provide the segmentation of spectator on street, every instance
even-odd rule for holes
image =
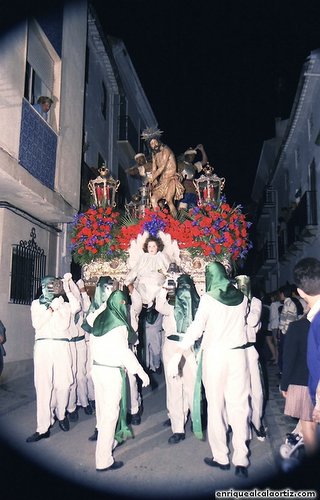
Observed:
[[[279,298],[279,293],[276,289],[276,291],[272,292],[270,296],[271,300],[269,321],[268,330],[272,332],[272,336],[270,340],[268,345],[270,349],[272,356],[270,362],[271,364],[276,365],[278,364],[278,334],[280,314],[279,309],[281,305]]]
[[[308,319],[311,323],[308,334],[307,351],[307,361],[309,372],[308,386],[312,402],[315,406],[313,413],[313,421],[320,424],[320,260],[310,257],[299,261],[294,268],[294,280],[299,294],[306,302],[310,309],[307,315]]]
[[[307,365],[307,341],[310,322],[305,315],[304,317],[290,323],[286,335],[286,340],[284,345],[283,368],[281,383],[281,388],[282,394],[286,399],[284,413],[299,420],[300,427],[304,442],[305,449],[307,454],[311,454],[315,452],[317,443],[316,434],[316,424],[312,418],[314,406],[311,399],[308,389],[308,379],[309,373]]]
[[[300,303],[297,305],[292,299],[292,290],[291,286],[288,282],[287,284],[279,288],[280,301],[284,303],[280,313],[279,322],[279,334],[278,357],[278,363],[280,374],[282,374],[283,354],[284,345],[285,339],[285,335],[287,331],[289,324],[293,321],[297,320],[300,315],[303,314],[303,308],[299,301],[296,302]]]

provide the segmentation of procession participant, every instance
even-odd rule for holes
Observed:
[[[125,388],[125,370],[138,375],[142,382],[143,388],[149,384],[149,378],[142,368],[133,352],[129,349],[128,342],[132,342],[131,337],[136,335],[127,321],[127,306],[125,293],[116,289],[107,300],[101,303],[96,311],[88,314],[87,321],[92,328],[90,340],[93,361],[92,370],[92,376],[95,388],[97,425],[98,431],[96,450],[96,471],[105,471],[119,468],[123,466],[123,461],[114,461],[112,452],[115,438],[119,443],[131,434],[125,422],[126,412],[126,395],[121,393]],[[95,293],[95,301],[98,305],[98,298]],[[99,293],[99,281],[97,287]],[[119,414],[121,400],[121,410]],[[116,433],[117,421],[118,428]]]
[[[184,274],[177,278],[177,284],[174,296],[171,290],[166,283],[156,299],[156,308],[163,316],[163,328],[165,336],[162,351],[162,357],[163,361],[166,385],[166,399],[167,409],[173,435],[168,440],[169,444],[175,444],[185,439],[185,426],[189,412],[192,420],[194,388],[196,379],[197,367],[195,352],[192,347],[185,351],[181,351],[180,344],[188,327],[194,319],[200,299],[192,279],[189,275]],[[167,367],[170,360],[175,353],[183,354],[179,366],[179,375],[173,378],[167,375]]]
[[[92,327],[87,321],[87,317],[90,313],[94,313],[101,305],[101,304],[106,303],[111,294],[114,289],[114,280],[109,276],[101,276],[98,281],[96,286],[95,293],[93,299],[85,316],[82,323],[82,328],[85,332],[88,339],[88,350],[90,355],[89,359],[90,365],[87,369],[88,373],[90,373],[90,378],[92,382],[93,386],[92,392],[94,393],[94,386],[92,378],[92,357],[90,341],[90,335],[92,331]],[[87,439],[90,441],[97,441],[98,431],[97,426],[96,426],[92,435]],[[94,406],[95,409],[95,403]]]
[[[142,407],[142,396],[139,387],[136,375],[129,372],[127,372],[127,376],[129,389],[128,394],[128,420],[131,425],[140,425],[141,421]],[[134,331],[138,332],[139,322],[139,316],[142,310],[142,298],[135,288],[132,286],[126,290],[128,290],[129,298],[128,304],[130,323]],[[138,333],[137,334],[137,340],[129,344],[130,348],[136,356],[137,354],[139,342]]]
[[[222,264],[218,262],[212,262],[207,265],[205,270],[206,292],[201,296],[198,308],[194,320],[188,328],[181,343],[181,348],[186,349],[193,345],[202,335],[200,368],[202,363],[202,380],[204,385],[207,402],[208,441],[214,458],[205,457],[204,461],[207,465],[225,470],[230,469],[227,435],[228,423],[232,429],[232,436],[233,452],[232,461],[235,466],[235,472],[237,476],[248,477],[247,469],[249,464],[247,447],[249,408],[249,378],[245,350],[240,348],[246,344],[245,317],[247,306],[247,299],[242,292],[232,285]],[[168,365],[168,376],[176,376],[178,372],[178,364],[181,358],[181,354],[175,354]]]
[[[256,341],[256,335],[261,327],[261,323],[262,303],[260,299],[252,295],[251,288],[251,281],[249,276],[245,275],[239,275],[235,277],[238,289],[248,298],[248,308],[246,316],[246,328],[247,344],[245,351],[247,358],[250,380],[250,402],[251,410],[250,423],[256,433],[257,439],[264,442],[266,435],[266,430],[262,421],[264,406],[264,397],[263,388],[261,380],[261,373],[259,365],[259,355],[255,347]]]
[[[92,364],[91,359],[90,344],[89,340],[91,335],[82,328],[82,324],[85,316],[90,308],[91,302],[90,298],[86,290],[84,282],[81,278],[76,283],[76,284],[80,292],[80,298],[81,310],[79,314],[79,319],[77,323],[77,326],[80,331],[79,336],[84,335],[85,337],[86,356],[84,369],[86,380],[85,392],[88,404],[84,409],[86,414],[93,414],[95,409],[95,403],[94,388],[92,379],[91,374],[91,366]],[[76,404],[80,404],[79,400]]]
[[[142,397],[138,385],[136,375],[129,372],[127,372],[128,390],[127,394],[128,396],[128,423],[132,425],[140,425],[141,421],[142,401]],[[138,329],[138,320],[142,307],[142,301],[140,295],[133,287],[130,292],[126,287],[125,294],[128,290],[128,304],[130,323],[136,333]],[[113,289],[112,279],[108,276],[107,279],[108,287],[104,289],[107,290],[104,294],[104,298],[109,297]],[[137,355],[137,345],[138,341],[137,337],[133,337],[134,344],[129,344],[130,349]],[[91,441],[96,441],[98,436],[98,430],[96,426],[93,434],[88,439]],[[104,279],[102,276],[99,281],[99,286]],[[97,302],[103,299],[98,298]]]
[[[151,185],[151,203],[154,210],[158,209],[159,207],[158,203],[164,199],[168,204],[170,212],[173,217],[177,217],[177,211],[174,202],[181,199],[183,196],[184,188],[178,179],[176,159],[172,150],[167,145],[163,144],[160,138],[162,131],[156,128],[152,128],[146,129],[142,132],[142,137],[146,142],[152,153],[152,175],[149,181]]]
[[[31,314],[32,324],[35,331],[34,362],[34,380],[36,392],[37,408],[37,427],[36,432],[27,438],[26,442],[35,442],[50,436],[50,427],[54,422],[54,416],[58,419],[60,428],[64,431],[69,431],[69,423],[66,413],[70,390],[73,379],[70,348],[70,332],[71,308],[69,303],[64,301],[62,296],[64,292],[61,281],[52,276],[46,276],[41,280],[42,295],[31,303]]]
[[[86,414],[92,414],[92,410],[89,404],[87,390],[86,364],[87,356],[87,351],[85,339],[85,333],[81,326],[83,319],[83,313],[81,303],[81,294],[79,289],[72,279],[71,273],[67,273],[63,276],[66,281],[66,294],[71,306],[73,305],[70,326],[71,336],[70,343],[70,347],[72,359],[72,368],[74,380],[70,390],[70,395],[67,409],[69,421],[78,421],[78,407],[83,407]]]

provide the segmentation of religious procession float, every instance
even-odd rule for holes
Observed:
[[[217,176],[209,162],[197,169],[191,160],[198,151],[190,148],[191,154],[178,163],[171,149],[160,141],[161,130],[154,128],[145,130],[142,134],[151,154],[149,162],[143,152],[136,155],[136,169],[143,185],[122,210],[117,207],[116,198],[120,183],[111,176],[107,167],[101,167],[97,178],[90,181],[88,186],[92,199],[92,204],[87,211],[76,215],[72,224],[71,247],[73,260],[82,267],[82,277],[88,289],[94,288],[100,276],[109,276],[120,283],[124,283],[129,272],[136,266],[144,252],[143,245],[149,235],[160,238],[163,243],[163,252],[170,263],[169,268],[157,270],[168,277],[178,272],[191,275],[200,295],[205,291],[204,269],[209,261],[220,261],[224,266],[231,277],[245,258],[252,245],[249,239],[249,228],[251,224],[243,213],[241,205],[231,206],[227,201],[223,193],[225,179]]]

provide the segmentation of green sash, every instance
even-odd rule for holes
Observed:
[[[120,408],[119,415],[115,432],[115,439],[119,444],[126,440],[129,437],[133,437],[133,433],[131,429],[127,426],[127,401],[126,378],[126,373],[123,367],[107,365],[99,363],[93,360],[93,365],[110,367],[120,369],[121,377],[122,378],[121,395]]]
[[[193,401],[193,409],[192,416],[193,432],[196,438],[200,440],[204,439],[202,428],[201,415],[202,391],[202,361],[203,351],[201,351],[200,357],[197,370]]]
[[[127,422],[127,409],[126,378],[126,374],[124,368],[120,367],[120,369],[122,380],[121,400],[120,405],[120,411],[115,433],[115,440],[120,444],[128,438],[133,436],[132,430],[128,427]]]

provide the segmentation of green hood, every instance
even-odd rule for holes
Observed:
[[[103,303],[107,301],[111,293],[110,287],[113,281],[110,276],[101,276],[98,281],[96,287],[94,296],[91,304],[86,314],[87,317],[89,313],[91,313],[97,310]],[[85,318],[81,326],[86,332],[90,333],[92,332],[92,328],[87,322]]]
[[[217,262],[210,262],[206,267],[205,271],[206,289],[206,293],[223,304],[230,306],[234,306],[238,305],[242,302],[244,297],[243,293],[234,286],[232,284],[228,278],[226,271],[224,267],[221,263]]]
[[[136,341],[137,337],[135,332],[128,321],[127,302],[126,294],[123,291],[117,290],[112,292],[107,301],[107,308],[95,319],[91,333],[95,336],[103,336],[116,327],[123,325],[127,327],[128,333],[128,339],[129,343],[133,343]]]
[[[55,295],[50,291],[49,290],[47,285],[55,280],[55,276],[46,276],[41,280],[42,294],[39,298],[39,303],[45,305],[47,309],[49,308],[52,301],[55,297]]]
[[[199,304],[200,298],[195,287],[195,285],[192,279],[189,275],[185,274],[180,276],[177,280],[177,286],[175,299],[174,314],[178,333],[185,333],[188,327],[193,320]]]

